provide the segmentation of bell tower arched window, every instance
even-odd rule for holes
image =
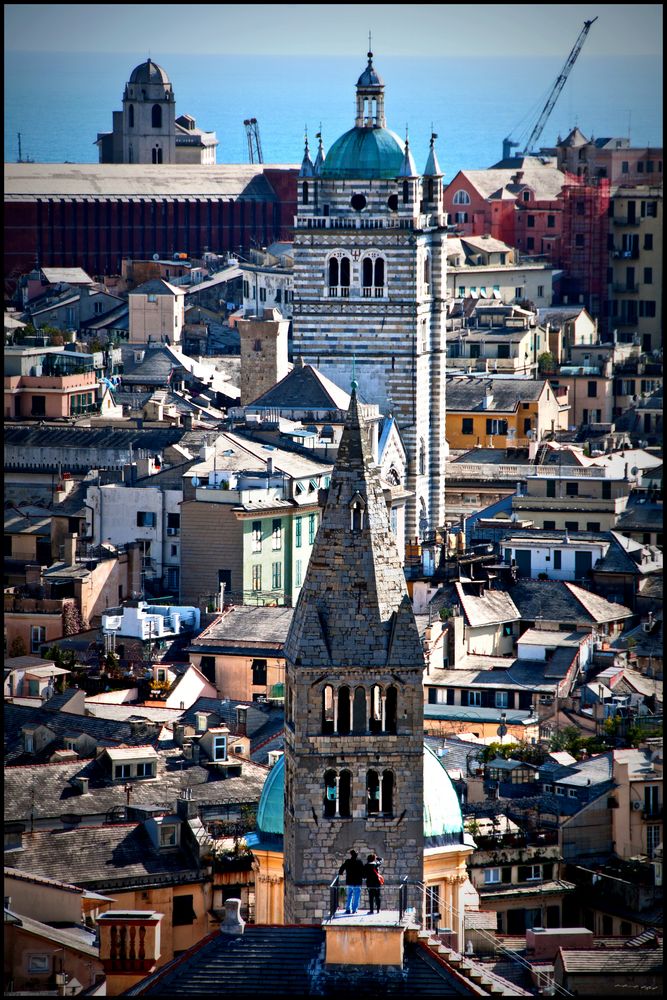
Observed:
[[[350,515],[351,519],[350,526],[353,533],[361,531],[364,525],[364,513],[366,508],[366,504],[364,499],[357,491],[350,502]]]
[[[332,818],[336,817],[347,818],[351,817],[352,791],[352,776],[350,770],[344,769],[338,773],[331,768],[324,773],[323,804],[323,813],[325,817]]]
[[[392,770],[385,770],[382,775],[380,804],[383,815],[393,815],[394,782],[394,776]]]
[[[367,298],[384,296],[385,290],[385,259],[376,252],[372,252],[363,258],[362,265],[362,289],[363,297]]]
[[[360,686],[355,689],[353,704],[353,709],[352,732],[358,734],[367,732],[367,720],[366,693],[364,688]]]
[[[425,288],[426,293],[428,293],[430,285],[430,257],[428,253],[424,257],[423,277]]]
[[[407,180],[404,180],[402,186],[402,196],[403,204],[408,204],[409,200],[409,184]]]
[[[162,128],[162,109],[159,104],[155,104],[152,108],[151,113],[151,124],[153,128]]]
[[[351,719],[350,692],[348,686],[342,686],[338,692],[338,706],[337,721],[338,723],[337,730],[340,735],[349,735]]]
[[[334,730],[334,691],[332,685],[326,685],[323,690],[322,699],[322,734],[333,734]]]
[[[369,731],[373,734],[382,732],[382,691],[379,685],[374,685],[371,689],[369,724]]]
[[[350,258],[342,253],[335,253],[328,261],[327,275],[328,281],[328,291],[329,297],[349,297],[351,273],[351,263]]]
[[[367,814],[376,814],[380,812],[380,779],[378,774],[374,769],[367,772],[366,792]]]
[[[384,732],[395,734],[397,731],[397,690],[395,686],[391,685],[386,689],[385,700],[385,711]]]
[[[305,206],[309,204],[309,185],[307,181],[304,181],[302,185],[302,202]]]
[[[134,118],[134,107],[131,103],[128,107],[128,124],[130,128],[133,128],[135,123]]]

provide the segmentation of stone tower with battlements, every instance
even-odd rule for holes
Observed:
[[[307,143],[298,181],[298,213],[295,221],[293,343],[294,356],[300,355],[340,386],[348,384],[353,367],[362,397],[395,417],[408,454],[407,488],[413,492],[406,514],[406,538],[423,537],[444,524],[445,463],[448,451],[445,436],[445,351],[446,233],[442,202],[442,174],[435,151],[433,134],[422,175],[417,172],[409,145],[386,127],[384,85],[368,53],[368,64],[357,83],[355,126],[334,142],[326,157],[321,138],[314,162]]]
[[[351,847],[364,857],[372,850],[384,859],[386,908],[395,908],[394,888],[406,875],[413,883],[423,878],[423,654],[400,559],[392,533],[377,467],[373,465],[368,429],[354,383],[351,402],[330,484],[326,505],[286,643],[284,865],[286,923],[317,923],[326,914],[329,902],[328,887]]]

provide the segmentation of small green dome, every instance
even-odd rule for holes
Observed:
[[[440,760],[425,743],[424,748],[424,801],[423,810],[425,846],[432,846],[445,842],[461,842],[463,831],[463,820],[458,798],[450,778]],[[271,838],[282,837],[284,830],[284,775],[285,761],[282,755],[270,771],[261,794],[257,814],[256,828],[259,835]]]
[[[373,128],[355,127],[344,134],[334,142],[321,169],[322,178],[347,179],[392,179],[399,176],[404,156],[404,150],[400,139],[395,133],[385,128]]]

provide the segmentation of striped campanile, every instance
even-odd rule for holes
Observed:
[[[356,114],[354,127],[337,139],[325,156],[321,138],[314,165],[307,154],[298,181],[298,214],[295,220],[293,354],[314,365],[340,386],[348,383],[353,355],[360,396],[395,417],[408,454],[407,488],[413,493],[406,512],[406,542],[444,526],[445,465],[447,453],[445,434],[445,345],[446,233],[442,202],[442,177],[432,136],[423,175],[417,173],[407,137],[404,141],[386,127],[383,81],[375,69],[370,51],[367,65],[356,85]]]

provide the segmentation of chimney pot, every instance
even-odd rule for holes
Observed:
[[[240,912],[241,900],[236,898],[232,898],[225,901],[225,916],[220,926],[220,932],[227,935],[242,935],[244,932],[245,922],[241,917]]]

